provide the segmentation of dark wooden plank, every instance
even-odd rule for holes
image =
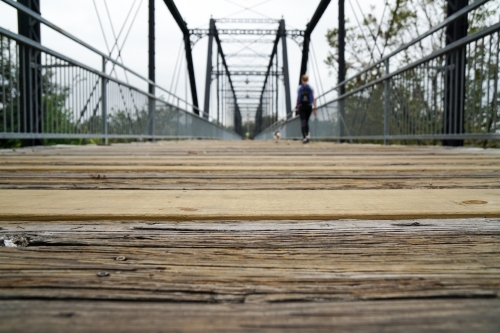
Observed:
[[[333,332],[467,332],[498,332],[500,328],[500,299],[474,299],[452,300],[415,301],[415,300],[363,302],[309,303],[252,304],[202,304],[139,302],[121,302],[55,301],[51,302],[35,301],[0,301],[0,332],[27,332],[48,333],[64,331],[77,332],[249,332]]]
[[[159,300],[183,302],[275,302],[306,301],[310,302],[347,300],[494,297],[500,296],[500,224],[498,219],[476,219],[472,220],[373,221],[316,221],[286,222],[260,221],[129,223],[66,224],[62,223],[3,223],[1,233],[3,239],[22,236],[30,238],[28,248],[3,248],[0,252],[0,299],[78,299]],[[108,272],[110,276],[98,277],[98,272]]]

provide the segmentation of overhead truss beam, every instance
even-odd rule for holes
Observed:
[[[242,18],[225,18],[221,19],[217,19],[214,21],[221,23],[238,23],[259,24],[266,24],[279,23],[279,20],[273,19],[264,19],[266,18],[260,19],[252,18],[248,19]]]
[[[279,31],[275,29],[218,29],[218,35],[252,35],[265,36],[263,35],[275,36]],[[200,36],[208,36],[210,33],[210,29],[193,29],[189,30],[189,34]],[[294,29],[296,30],[287,30],[285,34],[289,37],[304,36],[306,31]]]
[[[240,54],[236,53],[234,54],[230,54],[226,55],[226,58],[238,57],[239,58],[264,58],[268,59],[270,55],[266,54],[260,54],[256,53],[252,54]]]
[[[222,43],[227,44],[231,43],[248,44],[270,44],[274,43],[274,40],[268,39],[228,39],[224,40],[221,40]]]
[[[233,76],[265,76],[269,75],[274,76],[279,75],[279,76],[283,75],[283,73],[274,71],[269,72],[265,71],[230,71],[230,75]],[[214,72],[214,74],[218,75],[222,75],[226,72]]]

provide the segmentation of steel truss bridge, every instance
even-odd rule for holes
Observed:
[[[245,135],[244,120],[253,117],[255,139],[270,139],[278,129],[284,139],[300,138],[300,122],[294,111],[287,43],[291,39],[302,48],[301,75],[315,70],[310,55],[312,33],[332,1],[322,0],[305,30],[287,29],[285,19],[210,19],[208,29],[189,29],[173,0],[163,0],[183,34],[183,45],[190,85],[191,102],[156,84],[155,55],[155,1],[149,0],[149,74],[145,77],[129,68],[119,59],[102,52],[41,17],[40,0],[1,0],[18,10],[18,34],[1,27],[0,139],[22,139],[25,145],[42,144],[45,139],[144,139],[195,138],[238,139]],[[489,1],[448,0],[448,16],[440,23],[390,54],[372,60],[371,65],[346,79],[344,0],[339,0],[338,85],[317,95],[318,115],[311,120],[311,134],[313,138],[343,141],[368,140],[409,142],[441,141],[446,145],[463,145],[465,140],[499,140],[499,97],[498,93],[500,22],[468,35],[467,17]],[[97,69],[46,47],[41,42],[41,24],[50,28],[102,58],[102,67]],[[201,105],[198,97],[192,52],[193,46],[202,38],[208,38],[207,62],[205,77],[205,98]],[[410,63],[400,64],[401,57],[433,36],[445,32],[446,45]],[[145,85],[147,89],[113,75],[118,68]],[[261,53],[251,47],[258,44],[272,45],[271,54]],[[227,53],[228,44],[243,44],[241,52]],[[244,28],[246,24],[262,24],[265,28]],[[167,100],[158,98],[159,92],[166,95]]]

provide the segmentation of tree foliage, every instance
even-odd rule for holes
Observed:
[[[383,17],[379,18],[373,15],[374,7],[366,14],[359,6],[353,20],[346,22],[346,76],[351,77],[443,21],[447,14],[447,0],[389,0],[385,5]],[[446,120],[444,107],[446,98],[446,81],[453,69],[449,66],[449,58],[441,56],[404,72],[391,78],[389,85],[390,89],[389,132],[394,135],[411,135],[431,133],[443,133]],[[466,133],[490,133],[500,127],[500,114],[498,110],[498,65],[499,61],[498,46],[499,34],[494,34],[467,46],[464,50],[466,73],[464,94],[465,104],[463,119]],[[384,81],[365,89],[345,100],[345,124],[347,135],[384,135],[384,108],[387,104],[384,98]],[[446,46],[446,28],[438,31],[389,59],[391,71],[408,65]],[[500,0],[492,0],[468,14],[468,35],[473,34],[498,22],[500,10]],[[347,82],[346,91],[353,90],[385,75],[386,69],[383,63]],[[329,29],[326,35],[327,40],[332,49],[324,62],[336,73],[338,69],[338,29]],[[347,0],[352,4],[359,2],[356,0]]]
[[[354,74],[407,43],[441,22],[447,17],[446,8],[447,0],[387,0],[382,18],[377,18],[373,13],[376,8],[372,5],[368,11],[363,11],[362,7],[354,8],[356,20],[346,20],[346,62],[347,76]],[[445,46],[445,29],[442,29],[405,51],[395,59],[393,65],[397,67],[410,63],[432,52]],[[493,0],[470,13],[468,17],[469,27],[468,33],[473,34],[498,21],[498,16],[500,12],[500,0]],[[334,72],[338,72],[338,27],[327,30],[326,39],[331,49],[325,62]],[[357,0],[347,0],[353,3]]]

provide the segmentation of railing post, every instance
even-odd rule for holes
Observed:
[[[446,67],[451,69],[445,72],[444,90],[445,94],[445,99],[443,122],[443,134],[459,135],[463,135],[465,131],[464,124],[465,99],[466,79],[467,47],[463,46],[449,53],[445,56],[446,60]],[[468,32],[468,21],[467,14],[449,24],[446,29],[446,44],[449,45],[467,36]],[[470,0],[447,0],[447,8],[448,18],[460,10],[468,6]],[[464,146],[464,139],[446,139],[441,142],[445,146],[451,146],[453,147]]]
[[[101,78],[101,95],[102,117],[102,128],[103,140],[103,144],[106,145],[108,144],[108,140],[107,111],[107,80],[104,75]],[[106,60],[103,56],[102,63],[102,73],[106,75]]]
[[[148,78],[152,83],[149,84],[148,89],[149,94],[155,96],[155,85],[153,84],[156,80],[155,65],[155,0],[149,0],[149,41],[148,74]],[[149,97],[148,104],[148,134],[151,138],[152,141],[155,141],[156,117],[156,101],[153,97]]]
[[[390,80],[389,78],[384,81],[384,145],[388,145],[389,128],[389,124],[390,102]],[[389,64],[390,66],[389,59],[386,59],[385,64],[385,72],[387,76],[390,73]]]
[[[339,57],[338,64],[339,62],[338,80],[339,84],[345,81],[346,72],[345,49],[345,37],[346,33],[345,26],[345,0],[339,0],[338,7],[339,5],[339,26],[338,41]],[[342,143],[345,135],[344,130],[347,126],[345,119],[345,98],[343,98],[338,101],[338,124],[339,138],[338,142]],[[339,85],[339,96],[343,96],[346,92],[346,88],[345,84]]]
[[[21,76],[20,81],[21,91],[21,108],[25,111],[23,117],[22,121],[25,125],[20,129],[26,134],[32,134],[34,138],[22,140],[22,146],[32,146],[43,145],[44,141],[38,135],[43,135],[43,113],[42,92],[43,88],[42,69],[42,60],[40,51],[27,45],[20,46],[20,70]],[[21,11],[18,11],[18,30],[20,35],[36,42],[41,43],[41,33],[40,22]],[[40,12],[40,0],[18,0],[20,4],[39,14]]]

